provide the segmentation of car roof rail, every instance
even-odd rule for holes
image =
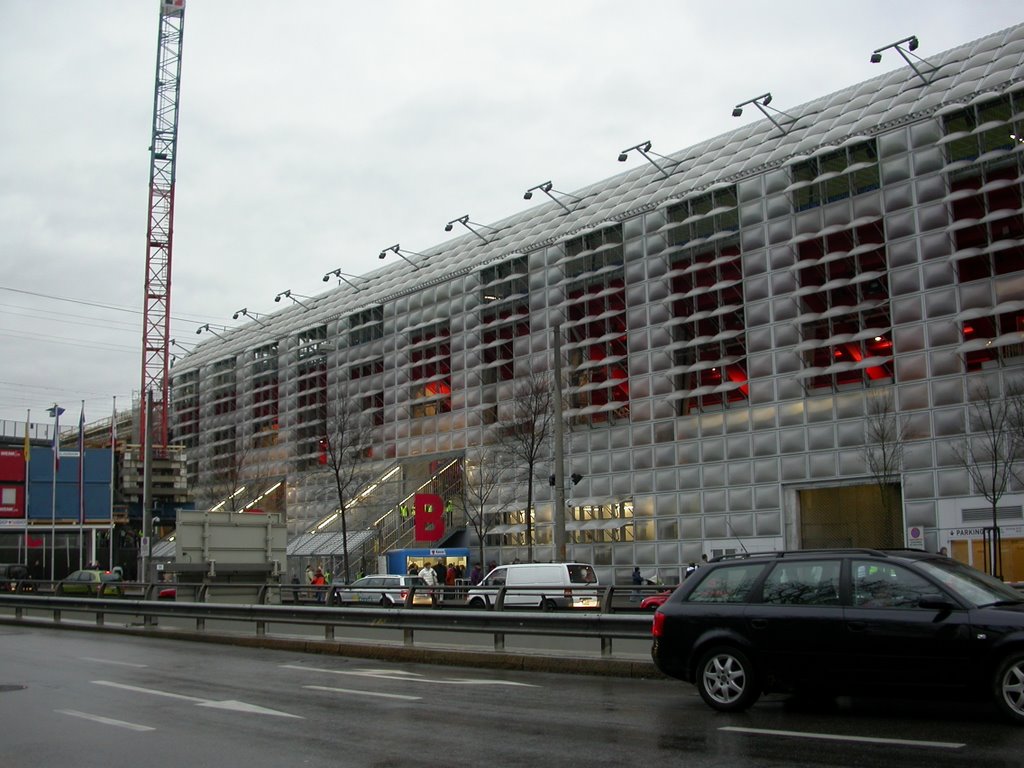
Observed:
[[[881,557],[886,557],[892,554],[900,554],[908,552],[919,552],[919,550],[907,549],[894,549],[884,550],[868,548],[845,547],[847,548],[817,548],[771,551],[749,552],[732,553],[715,556],[708,562],[721,562],[733,560],[741,560],[755,558],[783,558],[819,554],[843,555],[850,554],[863,554]]]
[[[792,556],[798,556],[806,554],[866,554],[886,557],[886,551],[872,548],[846,547],[844,548],[814,548],[784,551],[777,554],[781,557]]]

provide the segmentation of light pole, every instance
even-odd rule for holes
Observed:
[[[564,477],[564,435],[560,324],[556,323],[553,328],[553,361],[555,396],[554,409],[554,481],[555,491],[554,528],[555,562],[566,562],[565,496]]]
[[[54,432],[52,444],[53,448],[51,507],[50,566],[50,581],[55,581],[55,546],[56,530],[55,526],[56,516],[56,503],[57,475],[59,468],[59,452],[60,446],[59,423],[59,416],[65,411],[55,403],[49,410],[49,414],[54,418]]]
[[[151,516],[150,521],[150,527],[148,533],[148,540],[147,561],[151,564],[147,567],[151,567],[153,546],[153,538],[156,530],[160,523],[160,518],[157,516]],[[145,575],[145,582],[149,583],[149,574],[148,571]]]

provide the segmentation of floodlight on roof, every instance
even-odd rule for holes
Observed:
[[[523,200],[530,200],[535,189],[543,192],[547,195],[567,213],[573,212],[560,198],[555,196],[556,193],[562,197],[569,198],[577,205],[583,200],[576,196],[553,189],[553,185],[550,180],[530,188],[524,193]]]
[[[378,258],[382,260],[386,258],[387,253],[393,252],[412,266],[414,270],[420,269],[420,266],[411,261],[405,254],[427,258],[424,254],[401,249],[399,244],[394,245],[384,249],[380,252]]]
[[[499,230],[489,226],[470,221],[468,215],[464,215],[450,221],[445,225],[444,230],[448,232],[452,231],[453,225],[457,223],[462,225],[468,229],[486,244],[491,241],[478,231],[475,227],[488,229],[495,233]]]
[[[196,334],[199,335],[204,331],[208,332],[212,334],[221,339],[224,339],[224,336],[212,329],[209,323],[199,326],[196,331]]]
[[[915,54],[911,54],[919,47],[919,41],[915,34],[874,50],[870,58],[871,63],[880,63],[882,59],[882,52],[889,49],[895,49],[913,70],[926,86],[930,84],[938,71],[939,67],[928,62]],[[911,55],[916,59],[918,63],[911,59]]]
[[[284,297],[288,298],[307,309],[311,309],[311,306],[301,301],[298,297],[309,299],[313,298],[292,293],[291,289],[286,289],[286,290],[277,294],[274,300],[276,302],[280,302],[281,298]]]
[[[738,104],[732,109],[732,117],[740,117],[743,113],[743,107],[749,104],[753,105],[778,128],[783,135],[787,134],[797,120],[797,118],[774,107],[770,107],[772,111],[784,116],[789,119],[779,121],[767,108],[772,100],[772,95],[769,91],[765,93]]]
[[[339,281],[345,282],[357,292],[363,289],[351,281],[349,278],[365,279],[351,274],[342,272],[340,268],[327,272],[322,279],[324,282],[328,282],[332,276],[336,277]]]
[[[679,165],[680,161],[672,159],[651,151],[652,142],[649,139],[636,145],[622,150],[618,156],[618,162],[625,162],[628,158],[628,154],[633,151],[637,151],[661,173],[667,179],[670,175],[669,171],[665,168],[674,168]],[[653,159],[652,155],[665,161],[665,167]]]
[[[255,312],[251,312],[246,308],[244,307],[233,314],[232,318],[236,320],[241,316],[248,317],[262,326],[266,326],[266,324],[259,319],[260,314]]]

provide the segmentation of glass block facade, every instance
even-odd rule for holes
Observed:
[[[982,381],[996,392],[1024,376],[1024,148],[1024,36],[1022,25],[928,58],[937,68],[926,85],[909,69],[897,70],[789,110],[795,123],[756,122],[668,156],[664,171],[646,164],[573,193],[573,205],[542,204],[430,249],[271,315],[207,340],[174,366],[172,377],[173,437],[187,449],[194,487],[210,486],[232,454],[251,454],[253,474],[283,479],[290,531],[300,535],[334,512],[331,483],[317,456],[331,402],[356,400],[376,427],[371,456],[380,478],[357,528],[394,525],[412,493],[486,448],[509,410],[516,381],[553,368],[553,328],[560,328],[566,428],[565,473],[583,476],[566,491],[569,557],[595,563],[603,580],[625,581],[633,567],[672,582],[700,554],[838,544],[952,546],[976,539],[985,506],[951,448],[968,430],[971,387]],[[532,516],[521,483],[505,486],[484,538],[490,560],[525,559],[528,521],[536,560],[552,559],[554,514],[549,461],[535,479]],[[873,482],[866,464],[865,421],[875,397],[888,397],[907,430],[898,509],[883,521],[866,500]],[[1024,489],[1015,483],[1002,501],[1004,537],[1024,539]],[[872,530],[885,531],[885,541],[862,539]]]

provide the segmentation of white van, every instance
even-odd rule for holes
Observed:
[[[552,610],[563,608],[599,608],[600,597],[598,589],[581,589],[581,587],[595,587],[599,584],[597,574],[591,565],[579,563],[532,563],[500,566],[488,573],[478,585],[470,589],[467,595],[467,606],[476,609],[487,609],[496,603],[500,587],[506,587],[502,604],[507,607],[530,607]],[[525,587],[516,591],[511,587]]]

